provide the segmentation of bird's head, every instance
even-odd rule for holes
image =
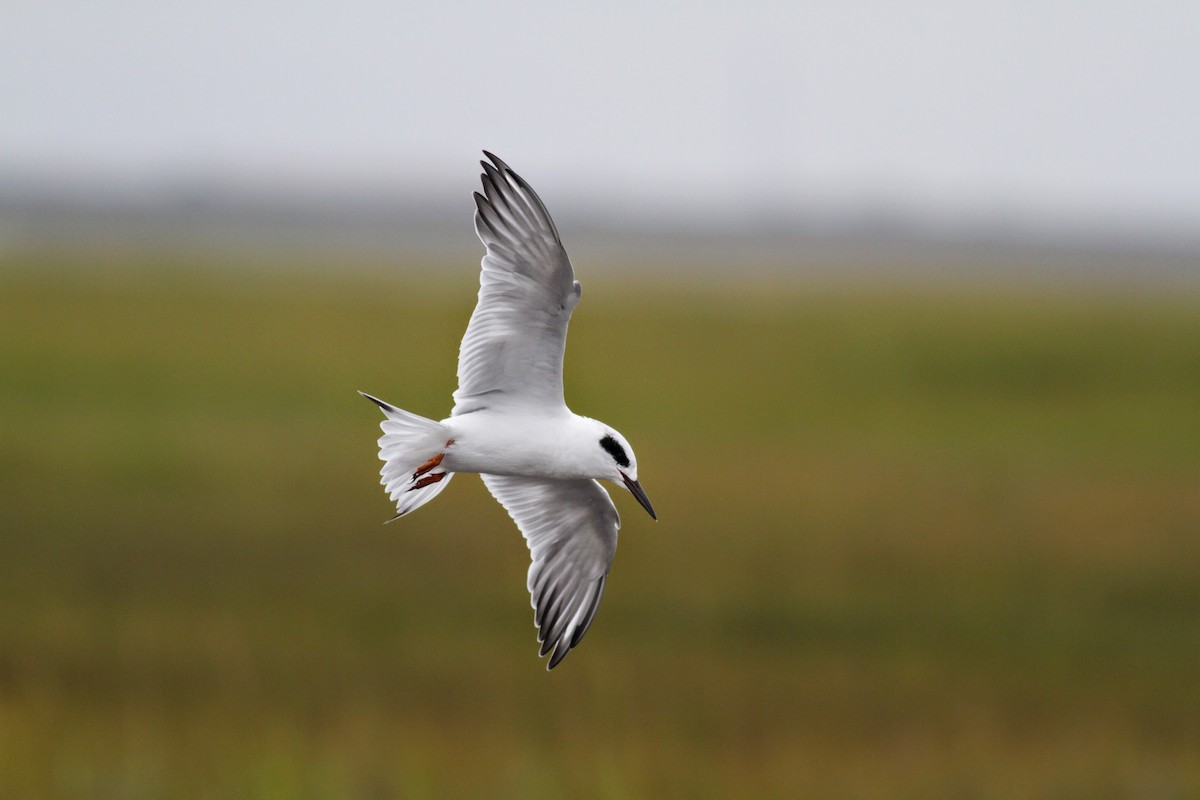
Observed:
[[[621,483],[628,489],[653,519],[657,517],[647,496],[637,479],[637,462],[632,448],[627,441],[619,432],[600,423],[596,423],[595,448],[596,463],[600,466],[601,473],[596,477]]]

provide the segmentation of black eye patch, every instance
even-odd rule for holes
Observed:
[[[620,467],[629,467],[630,463],[628,456],[620,444],[610,435],[607,435],[600,440],[601,447],[609,453]]]

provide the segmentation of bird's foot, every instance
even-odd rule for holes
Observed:
[[[447,473],[443,472],[437,472],[426,475],[415,482],[407,491],[412,491],[420,489],[438,482],[445,478]]]
[[[416,480],[426,473],[440,465],[440,464],[444,457],[445,453],[439,453],[419,467],[413,474],[412,479]]]

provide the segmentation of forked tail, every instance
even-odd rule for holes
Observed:
[[[400,409],[361,391],[359,393],[382,409],[387,418],[379,425],[384,433],[378,440],[379,456],[384,463],[381,472],[381,482],[398,510],[394,519],[408,513],[431,500],[446,487],[454,473],[439,468],[446,449],[452,443],[449,428],[442,424]]]

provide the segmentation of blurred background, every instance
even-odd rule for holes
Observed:
[[[299,7],[260,0],[183,5],[116,0],[9,4],[0,20],[0,798],[441,797],[1196,797],[1200,792],[1200,99],[1200,14],[1191,3],[776,4],[318,3]],[[356,388],[436,419],[449,411],[458,343],[474,303],[480,252],[471,222],[481,148],[504,157],[548,202],[587,292],[571,326],[566,394],[574,411],[603,418],[630,437],[661,522],[652,523],[624,492],[612,492],[626,524],[603,605],[583,645],[550,675],[539,661],[524,579],[529,557],[515,528],[474,477],[463,476],[433,504],[391,526],[374,450],[379,415]]]

